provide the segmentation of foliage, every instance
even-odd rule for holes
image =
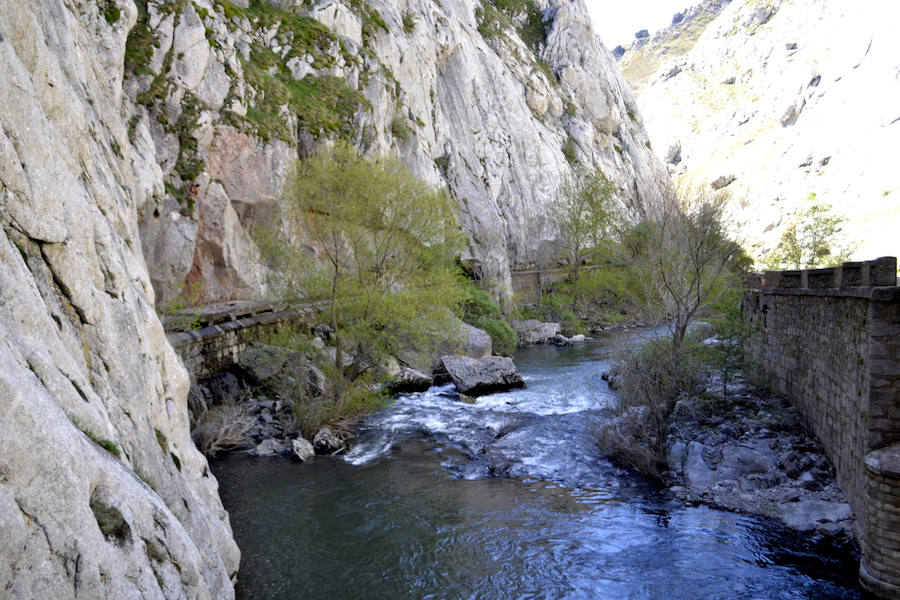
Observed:
[[[635,254],[636,269],[650,312],[666,322],[676,350],[680,348],[690,323],[718,301],[729,289],[739,286],[751,262],[739,244],[728,237],[725,215],[726,194],[712,194],[705,188],[681,188],[678,197],[666,200],[652,209],[629,243]]]
[[[517,311],[518,316],[523,319],[535,319],[546,322],[558,322],[561,326],[561,334],[568,336],[588,333],[585,324],[575,313],[572,307],[575,303],[570,291],[572,286],[566,283],[558,286],[553,290],[542,297],[539,303],[520,307]]]
[[[491,298],[487,291],[471,287],[468,290],[468,297],[462,305],[458,315],[463,321],[488,333],[492,340],[492,347],[495,354],[511,356],[516,348],[517,340],[515,332],[503,316],[500,307]]]
[[[579,167],[563,181],[551,218],[553,222],[559,230],[565,260],[572,269],[572,280],[577,280],[580,266],[594,257],[609,241],[617,213],[614,205],[616,188],[602,172]]]
[[[706,347],[705,360],[708,366],[718,377],[721,384],[722,399],[727,399],[729,385],[744,366],[743,342],[748,336],[750,332],[743,320],[740,301],[743,290],[739,288],[732,288],[725,293],[714,308],[717,317],[712,321],[713,330],[715,334],[715,344]]]
[[[423,351],[438,342],[424,333],[426,325],[447,329],[453,311],[463,299],[463,289],[454,258],[461,240],[452,201],[445,193],[434,189],[415,177],[395,158],[367,159],[346,143],[338,143],[331,149],[322,149],[297,165],[288,182],[282,209],[271,226],[256,231],[263,257],[273,269],[273,290],[289,300],[312,303],[320,319],[332,328],[336,351],[333,363],[333,393],[338,404],[360,382],[387,358],[411,346]],[[289,234],[283,230],[280,223],[287,223]]]
[[[395,115],[391,123],[391,132],[394,137],[402,141],[408,141],[412,134],[408,124],[408,120],[402,115]]]
[[[105,503],[94,497],[90,499],[89,505],[95,517],[97,523],[104,536],[111,540],[123,543],[130,538],[131,529],[120,510],[114,506]]]
[[[114,0],[106,0],[103,4],[103,13],[106,21],[111,25],[112,25],[119,21],[121,17],[121,9],[116,4]]]
[[[107,439],[102,438],[85,429],[80,429],[89,439],[112,455],[118,458],[121,454],[120,450],[115,443]]]
[[[575,140],[570,136],[568,136],[563,144],[562,148],[562,152],[564,156],[569,163],[573,165],[577,163],[577,148]]]
[[[646,301],[636,271],[630,263],[613,255],[614,260],[590,269],[581,269],[578,279],[573,282],[570,287],[573,300],[573,305],[577,307],[579,314],[584,316],[592,323],[608,325],[622,322],[628,314],[636,314]]]
[[[415,29],[418,19],[415,13],[407,10],[403,13],[402,18],[402,23],[403,31],[407,34],[411,34]]]
[[[317,77],[309,73],[300,81],[293,80],[289,71],[279,70],[274,76],[257,63],[265,61],[266,52],[251,53],[251,61],[243,61],[245,80],[256,90],[255,107],[248,110],[245,119],[251,126],[256,134],[263,139],[278,138],[288,140],[293,136],[281,114],[283,106],[296,114],[302,128],[315,136],[338,134],[348,138],[353,132],[353,118],[358,111],[368,107],[368,103],[359,92],[349,87],[344,78],[328,75]]]
[[[205,410],[197,418],[198,425],[192,433],[197,448],[207,456],[214,456],[219,452],[245,447],[248,442],[246,435],[255,423],[255,419],[244,406],[232,402],[217,405]]]
[[[845,218],[834,214],[830,205],[816,202],[816,195],[812,192],[807,199],[813,203],[788,225],[782,234],[778,246],[765,257],[766,268],[775,269],[792,268],[796,269],[835,265],[843,262],[851,252],[851,248],[835,246]]]
[[[725,196],[695,189],[681,188],[679,196],[647,210],[645,219],[623,236],[621,245],[631,257],[648,306],[668,326],[668,335],[652,340],[639,349],[628,354],[617,363],[621,384],[617,417],[601,434],[601,444],[615,457],[652,478],[658,478],[665,464],[667,428],[678,401],[696,392],[710,363],[720,371],[725,387],[737,364],[739,347],[732,342],[740,333],[736,306],[742,278],[751,261],[737,243],[728,238],[725,220]],[[717,330],[724,341],[713,347],[696,342],[689,327],[699,316],[714,317],[718,314]]]
[[[672,337],[661,337],[649,341],[637,348],[628,350],[616,363],[620,385],[620,401],[615,410],[616,417],[600,432],[600,446],[614,458],[652,479],[659,479],[666,462],[666,444],[669,421],[679,400],[699,390],[703,368],[701,347],[693,342],[676,348]]]
[[[536,57],[540,55],[541,48],[546,42],[547,33],[543,23],[543,15],[534,0],[483,0],[482,6],[476,9],[476,16],[478,23],[478,32],[486,39],[492,39],[503,34],[506,30],[516,30],[520,38]]]

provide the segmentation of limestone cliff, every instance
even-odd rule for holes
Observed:
[[[900,23],[900,6],[890,2],[843,3],[820,0],[734,0],[707,28],[690,52],[659,67],[639,100],[655,149],[666,157],[671,172],[703,184],[728,185],[745,236],[758,256],[776,243],[792,215],[815,202],[827,202],[848,219],[844,230],[848,238],[859,243],[855,255],[862,258],[896,254],[896,232],[900,223],[900,191],[895,174],[894,153],[900,134],[900,46],[895,30]]]
[[[285,169],[317,140],[346,136],[367,152],[396,152],[423,178],[448,186],[458,200],[470,242],[465,259],[508,286],[509,265],[527,265],[556,234],[544,218],[560,180],[576,161],[602,168],[622,189],[623,201],[639,203],[664,193],[668,175],[651,153],[631,96],[606,51],[591,33],[582,1],[532,4],[505,9],[466,0],[278,2],[186,0],[0,0],[0,532],[0,596],[15,598],[231,598],[239,556],[214,478],[189,437],[186,372],[166,340],[157,308],[185,289],[202,299],[254,294],[263,285],[246,227],[273,207]]]
[[[130,3],[107,4],[118,12],[115,25],[103,14],[103,3],[68,0],[0,0],[0,433],[0,594],[5,598],[232,598],[231,576],[237,571],[239,554],[205,459],[194,447],[189,434],[186,401],[187,375],[166,339],[154,309],[154,296],[141,251],[136,209],[147,193],[137,171],[122,109],[122,72],[125,38],[137,12]]]
[[[708,25],[715,19],[724,7],[730,4],[731,0],[704,0],[698,4],[674,15],[670,26],[645,37],[638,37],[627,47],[618,46],[613,49],[613,54],[617,59],[623,74],[636,95],[640,95],[650,79],[656,72],[661,64],[684,55],[691,50]],[[646,30],[638,33],[644,34]]]
[[[637,204],[660,196],[668,184],[667,174],[652,153],[632,97],[608,52],[592,33],[583,1],[540,0],[505,3],[503,10],[488,0],[400,0],[289,2],[149,1],[132,35],[127,65],[131,137],[144,165],[141,172],[156,176],[141,208],[141,232],[153,282],[164,303],[185,289],[203,299],[253,295],[261,289],[262,275],[252,266],[252,244],[245,232],[257,216],[270,211],[289,163],[316,141],[341,136],[352,139],[364,152],[399,154],[417,175],[436,185],[447,186],[460,205],[461,223],[470,240],[463,259],[508,290],[510,267],[527,267],[558,234],[545,218],[560,183],[575,161],[602,169],[622,190],[622,202]]]

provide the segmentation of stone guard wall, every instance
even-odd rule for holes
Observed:
[[[181,358],[193,381],[210,376],[235,364],[248,343],[261,340],[288,325],[303,322],[308,313],[302,309],[288,308],[268,303],[242,302],[230,302],[195,310],[187,309],[164,319],[164,324],[169,332],[168,339]]]
[[[837,472],[837,479],[856,513],[861,530],[863,557],[860,569],[861,583],[868,589],[886,598],[900,598],[900,289],[896,284],[896,258],[885,258],[863,263],[845,263],[842,267],[804,271],[769,272],[750,278],[743,300],[744,320],[752,332],[744,347],[762,382],[792,400],[822,443]]]

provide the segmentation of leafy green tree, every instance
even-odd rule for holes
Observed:
[[[282,209],[273,225],[260,232],[258,239],[262,253],[274,273],[274,287],[288,300],[306,302],[333,330],[334,345],[335,397],[356,400],[361,382],[389,356],[411,346],[424,351],[434,342],[424,333],[426,324],[433,329],[452,319],[452,311],[464,300],[464,291],[455,261],[461,242],[454,204],[447,195],[415,177],[395,158],[366,159],[347,143],[338,143],[332,148],[324,148],[298,164],[289,178]]]
[[[786,227],[776,248],[768,253],[764,261],[766,266],[771,269],[792,268],[796,269],[813,268],[841,263],[850,255],[851,248],[837,245],[844,217],[834,214],[832,207],[825,203],[816,202],[816,193],[809,193],[808,200],[814,203],[806,209]]]
[[[572,268],[572,281],[578,280],[580,266],[596,255],[611,237],[611,232],[617,214],[615,204],[615,185],[600,171],[579,167],[563,181],[552,215],[553,222],[558,226],[565,261]]]

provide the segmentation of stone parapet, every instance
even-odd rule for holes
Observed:
[[[882,597],[900,599],[900,570],[897,565],[900,561],[900,444],[870,452],[865,459],[865,464],[867,483],[867,529],[860,572],[861,584],[868,590]]]
[[[751,331],[744,348],[762,383],[791,399],[822,443],[836,471],[837,478],[857,516],[862,532],[863,559],[860,571],[861,582],[869,589],[887,598],[899,598],[900,532],[897,471],[884,466],[897,464],[883,457],[897,455],[884,452],[900,443],[900,290],[897,286],[896,258],[888,257],[872,261],[848,263],[833,268],[798,271],[771,271],[749,277],[743,301],[744,320]]]
[[[233,365],[250,342],[260,341],[277,332],[284,326],[305,322],[310,310],[302,308],[296,308],[272,312],[272,304],[263,305],[266,310],[248,310],[248,306],[241,309],[223,310],[217,307],[201,313],[209,316],[205,326],[196,327],[205,321],[193,320],[195,328],[184,331],[174,331],[168,334],[169,341],[181,358],[191,376],[194,380],[212,375]]]

